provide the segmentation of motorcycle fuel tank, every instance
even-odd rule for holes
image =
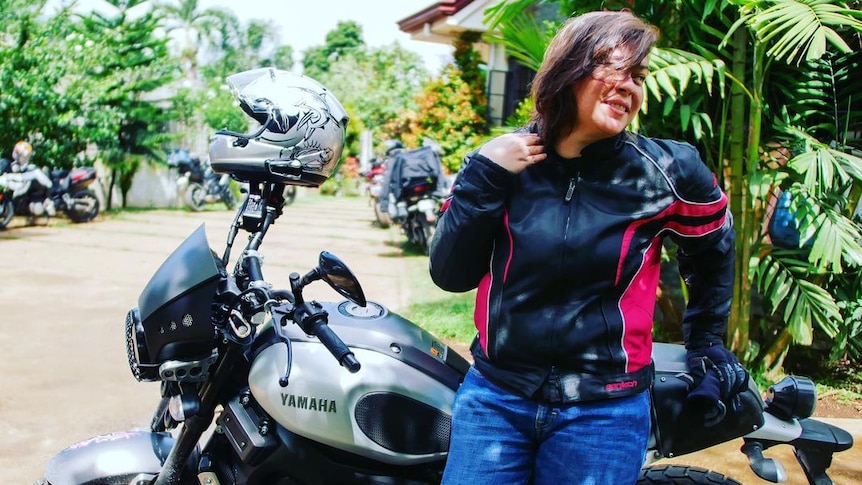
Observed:
[[[447,452],[454,394],[469,365],[464,359],[418,326],[372,302],[363,308],[346,301],[339,303],[321,302],[329,315],[329,325],[351,349],[363,367],[354,375],[345,370],[316,338],[308,336],[289,322],[285,329],[291,339],[292,355],[288,386],[280,387],[279,378],[284,374],[288,361],[287,346],[283,343],[274,344],[259,353],[252,363],[249,384],[252,394],[261,407],[286,429],[299,435],[354,454],[391,464],[408,465],[438,460]]]

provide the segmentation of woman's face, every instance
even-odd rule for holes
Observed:
[[[590,143],[615,136],[624,130],[636,116],[643,102],[644,94],[644,81],[649,72],[648,67],[648,56],[640,64],[632,67],[620,67],[621,61],[627,58],[625,48],[617,48],[606,63],[598,65],[591,75],[576,82],[572,87],[577,105],[577,118],[573,134],[585,142]]]

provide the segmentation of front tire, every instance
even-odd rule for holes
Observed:
[[[193,211],[198,212],[203,210],[205,203],[206,192],[201,184],[195,183],[191,183],[188,188],[185,195],[186,203]]]
[[[233,210],[236,206],[236,199],[234,195],[229,186],[223,189],[224,191],[222,196],[222,200],[228,210]]]
[[[682,465],[659,465],[642,468],[638,479],[635,485],[741,485],[741,483],[731,478],[719,473],[697,467]]]
[[[74,193],[71,197],[67,211],[68,216],[72,222],[79,223],[88,222],[94,219],[99,214],[99,201],[94,192],[88,189]]]
[[[284,205],[286,206],[291,204],[295,201],[297,193],[297,187],[293,185],[289,185],[285,187],[283,194],[285,201]]]
[[[0,230],[5,230],[14,215],[14,206],[12,202],[11,198],[5,198],[0,204]]]

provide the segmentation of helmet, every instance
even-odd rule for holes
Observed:
[[[246,134],[236,133],[224,130],[217,131],[211,142],[209,153],[212,169],[219,173],[229,173],[239,181],[278,182],[290,185],[319,186],[331,175],[341,155],[344,144],[345,131],[349,118],[339,101],[322,85],[309,77],[273,68],[260,68],[228,76],[227,83],[243,111],[261,125],[257,132]]]
[[[398,140],[391,139],[384,142],[385,150],[385,156],[390,156],[404,148],[404,146],[402,142]]]
[[[12,155],[13,161],[23,166],[28,164],[29,159],[33,152],[33,148],[31,144],[25,141],[20,141],[16,143],[13,149]]]

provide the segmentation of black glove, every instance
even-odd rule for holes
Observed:
[[[749,374],[740,363],[734,354],[719,344],[714,344],[707,347],[698,348],[689,350],[686,357],[688,370],[693,380],[690,384],[690,391],[687,398],[690,403],[704,411],[705,427],[714,426],[723,420],[729,407],[734,412],[741,410],[742,404],[739,394],[748,388]]]

